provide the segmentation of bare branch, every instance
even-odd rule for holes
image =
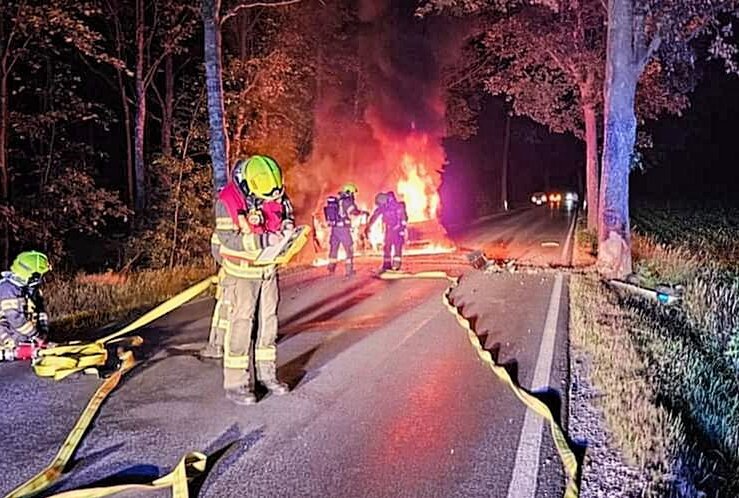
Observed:
[[[640,75],[643,71],[646,66],[649,62],[653,54],[658,50],[661,43],[661,37],[657,33],[652,39],[648,46],[641,55],[640,53],[637,62],[637,67],[636,65],[637,74]]]
[[[151,90],[152,89],[161,107],[164,109],[165,105],[163,97],[156,84],[152,85],[151,86]]]
[[[170,49],[165,49],[150,66],[147,73],[144,78],[144,84],[145,88],[149,87],[154,76],[156,72],[166,56],[170,53]]]
[[[250,8],[263,7],[275,7],[284,6],[292,4],[298,3],[302,0],[283,0],[275,2],[255,2],[243,4],[239,4],[228,11],[221,19],[220,23],[222,25],[230,18],[234,16],[241,10]]]

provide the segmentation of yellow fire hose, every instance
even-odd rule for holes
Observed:
[[[196,284],[151,310],[124,328],[91,343],[71,343],[42,350],[40,357],[33,367],[37,375],[60,380],[78,371],[96,371],[114,361],[117,368],[97,389],[51,463],[35,476],[8,494],[5,498],[24,498],[34,496],[53,484],[60,478],[104,400],[115,389],[123,375],[135,366],[134,354],[125,348],[142,344],[143,340],[139,336],[127,337],[123,336],[152,322],[196,297],[218,282],[218,277],[212,276]],[[170,473],[146,485],[136,484],[84,489],[64,492],[52,496],[58,498],[98,498],[126,491],[147,491],[172,487],[172,497],[177,498],[188,498],[188,481],[203,472],[206,465],[206,456],[195,451],[185,455]]]
[[[459,283],[459,277],[453,277],[443,271],[428,271],[416,273],[411,273],[388,271],[380,274],[380,278],[387,280],[414,279],[442,279],[450,281],[450,285],[443,294],[442,301],[452,315],[454,315],[460,325],[467,333],[470,341],[478,356],[513,392],[523,404],[548,421],[553,439],[567,475],[567,484],[563,498],[575,498],[579,497],[578,476],[578,461],[568,442],[563,430],[557,423],[549,407],[540,400],[516,384],[506,369],[501,365],[497,364],[490,353],[484,349],[469,319],[462,314],[461,309],[455,306],[451,299],[451,294]]]

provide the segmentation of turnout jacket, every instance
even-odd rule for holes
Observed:
[[[11,272],[1,272],[0,277],[0,345],[8,343],[15,344],[33,339],[40,333],[45,333],[48,325],[48,319],[44,308],[43,297],[38,287],[32,294],[28,287],[16,276]]]

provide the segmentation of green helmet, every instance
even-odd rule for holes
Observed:
[[[39,280],[45,274],[51,270],[51,266],[49,262],[48,258],[45,254],[35,251],[27,251],[19,254],[15,259],[11,267],[11,272],[24,282],[28,284],[35,280]]]
[[[275,160],[270,157],[261,155],[255,155],[244,161],[239,161],[236,166],[241,169],[236,174],[241,177],[246,184],[249,192],[259,198],[268,200],[280,198],[284,191],[284,187],[281,169]]]
[[[358,191],[356,184],[352,183],[347,183],[342,186],[341,191],[343,193],[347,193],[356,194]]]

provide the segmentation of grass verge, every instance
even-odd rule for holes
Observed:
[[[734,268],[724,260],[716,260],[682,245],[670,245],[642,235],[634,235],[635,270],[646,284],[679,284],[684,286],[683,304],[678,307],[661,306],[629,295],[616,293],[600,281],[595,274],[573,275],[571,291],[571,334],[573,346],[589,353],[594,367],[592,380],[603,395],[598,402],[617,445],[627,460],[649,474],[650,489],[644,492],[649,496],[739,496],[739,281]]]
[[[214,273],[214,269],[204,265],[195,267],[180,267],[164,270],[142,270],[124,276],[113,274],[88,275],[82,274],[75,277],[58,277],[51,280],[46,284],[44,291],[47,306],[51,319],[52,336],[54,340],[61,341],[82,338],[88,332],[104,326],[113,321],[125,320],[168,299],[193,284]]]

